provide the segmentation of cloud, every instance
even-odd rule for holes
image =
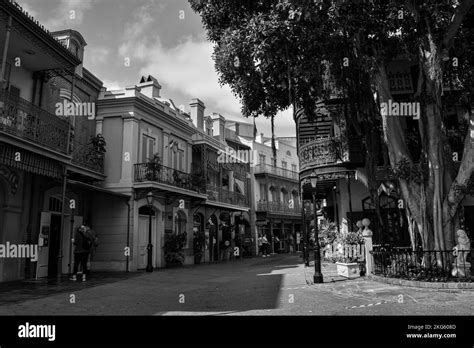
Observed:
[[[36,19],[38,18],[38,12],[30,7],[32,6],[31,3],[27,2],[21,2],[20,5],[28,14],[32,16]]]
[[[113,90],[117,90],[122,89],[126,86],[125,82],[121,81],[115,81],[104,79],[103,82],[103,86],[107,88],[108,91]]]
[[[92,0],[59,0],[57,6],[55,6],[55,10],[50,14],[49,18],[44,21],[44,25],[51,31],[62,30],[60,29],[69,28],[75,25],[75,26],[80,25],[83,21],[85,13],[92,8],[93,3]]]
[[[99,65],[104,64],[108,61],[111,51],[109,48],[103,47],[92,46],[90,47],[86,47],[86,49],[84,59],[84,64],[87,66],[91,67],[91,69],[96,69],[98,64]]]
[[[212,57],[213,49],[212,43],[193,37],[183,37],[171,47],[165,47],[156,32],[152,30],[154,21],[147,7],[147,5],[137,9],[132,16],[132,22],[126,25],[123,35],[123,39],[119,47],[119,54],[125,57],[130,57],[131,65],[138,64],[140,75],[151,75],[157,78],[163,88],[163,97],[167,97],[166,92],[171,90],[182,94],[189,98],[187,101],[179,100],[173,101],[178,105],[188,101],[193,98],[198,98],[204,101],[208,112],[218,112],[228,119],[242,120],[240,102],[232,93],[228,85],[221,86],[218,81],[218,75],[215,69]],[[276,119],[276,124],[279,128],[275,128],[278,135],[294,135],[294,122],[290,113],[282,112]],[[270,134],[270,121],[262,117],[257,119],[258,130]],[[252,119],[243,119],[247,122],[252,122]]]

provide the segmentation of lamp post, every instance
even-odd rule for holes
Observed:
[[[315,176],[310,179],[311,181],[313,201],[314,217],[314,229],[315,233],[314,237],[315,239],[314,246],[315,244],[314,251],[314,257],[315,271],[313,279],[315,283],[323,283],[323,276],[321,270],[321,259],[320,246],[318,232],[317,210],[316,191],[317,182],[317,178]]]
[[[148,238],[147,255],[147,261],[146,272],[153,272],[152,258],[152,254],[153,246],[151,242],[152,234],[152,213],[154,198],[153,194],[150,190],[146,197],[149,209],[149,234]]]
[[[310,205],[307,200],[304,205],[304,217],[305,215],[303,230],[303,255],[305,266],[309,266],[309,252],[308,248],[309,244],[309,228],[310,222],[306,218],[306,214],[310,213],[311,209]]]

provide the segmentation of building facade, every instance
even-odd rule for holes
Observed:
[[[18,4],[3,0],[0,4],[0,35],[2,39],[2,56],[7,58],[2,64],[2,86],[0,94],[0,244],[5,248],[12,245],[29,245],[38,247],[36,258],[0,256],[0,282],[29,278],[40,278],[68,273],[72,264],[72,247],[71,240],[74,228],[83,223],[90,223],[93,212],[92,202],[97,194],[108,195],[93,185],[104,180],[103,165],[104,145],[98,145],[100,139],[95,132],[95,102],[103,82],[82,66],[86,43],[80,32],[69,30],[51,33],[24,11]],[[70,112],[61,107],[70,103],[83,104],[85,109],[78,110],[73,107]]]
[[[244,171],[236,164],[218,163],[219,151],[224,151],[227,145],[224,134],[219,133],[219,117],[204,116],[205,104],[197,98],[190,102],[190,112],[186,113],[176,107],[172,100],[161,97],[161,86],[153,76],[141,79],[140,83],[122,90],[110,91],[103,90],[98,101],[97,132],[103,134],[110,148],[105,158],[105,175],[104,188],[131,197],[127,207],[118,200],[97,203],[114,211],[113,216],[108,216],[105,208],[96,212],[93,223],[101,238],[101,246],[93,265],[96,269],[117,269],[140,270],[147,266],[147,247],[150,241],[153,246],[153,267],[166,267],[164,244],[170,236],[186,232],[185,255],[184,264],[195,263],[194,244],[195,233],[205,236],[204,263],[230,257],[230,248],[235,246],[235,236],[230,229],[235,226],[235,213],[248,212],[248,203]],[[152,207],[147,200],[148,193],[154,196]],[[130,252],[124,256],[124,248]]]
[[[250,167],[251,187],[252,196],[250,222],[252,234],[256,240],[259,235],[265,234],[271,243],[271,252],[278,253],[301,251],[301,200],[299,190],[299,166],[296,145],[296,138],[276,138],[275,142],[276,148],[276,157],[272,153],[271,138],[264,137],[263,133],[258,135],[254,125],[236,121],[230,121],[227,125],[230,131],[235,132],[240,142],[246,144],[251,152],[249,158],[252,162]],[[255,251],[258,255],[257,245]]]

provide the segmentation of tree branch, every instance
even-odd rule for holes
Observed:
[[[444,48],[449,49],[453,43],[454,38],[466,15],[474,4],[474,0],[464,0],[456,9],[455,13],[444,37],[442,43]]]

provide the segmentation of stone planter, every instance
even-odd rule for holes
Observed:
[[[350,279],[359,277],[360,276],[359,271],[359,267],[358,263],[346,263],[336,262],[337,270],[337,274]]]

